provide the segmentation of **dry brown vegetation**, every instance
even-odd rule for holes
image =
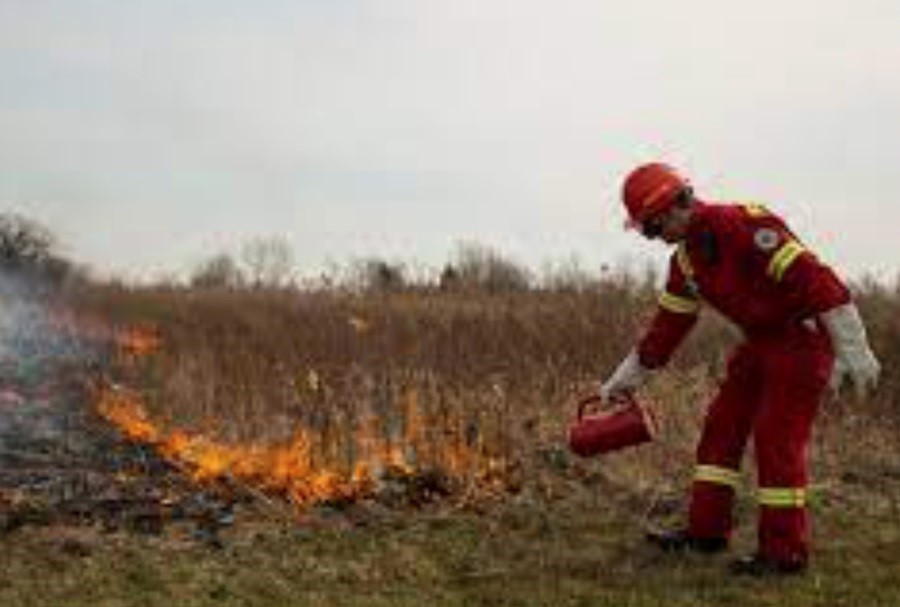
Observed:
[[[91,543],[79,569],[59,565],[60,556],[39,556],[53,542],[31,535],[8,545],[6,565],[21,581],[0,584],[0,596],[14,603],[33,604],[22,597],[37,590],[41,570],[54,570],[53,584],[37,593],[51,602],[72,599],[87,585],[102,604],[543,605],[710,605],[714,604],[891,605],[898,598],[888,583],[900,554],[900,472],[897,433],[900,420],[900,289],[866,282],[857,295],[885,372],[878,393],[867,402],[839,401],[824,405],[813,448],[819,551],[814,574],[794,586],[744,586],[723,579],[721,561],[668,561],[640,547],[641,528],[680,518],[699,421],[736,334],[709,313],[665,372],[658,374],[642,394],[662,422],[661,436],[650,445],[586,462],[568,454],[564,441],[575,387],[605,375],[626,352],[653,307],[653,284],[622,276],[567,288],[482,291],[409,286],[387,289],[279,289],[92,286],[71,294],[77,309],[121,327],[153,327],[164,347],[135,366],[112,360],[119,381],[141,392],[150,418],[162,427],[187,429],[229,445],[271,445],[290,440],[299,425],[317,439],[313,461],[349,470],[362,447],[357,441],[362,426],[381,444],[401,448],[405,462],[420,468],[448,468],[456,477],[453,494],[427,504],[405,502],[387,509],[316,510],[283,528],[236,525],[228,550],[214,553],[119,538],[119,544]],[[503,461],[503,488],[479,486],[478,463],[453,464],[453,452]],[[746,486],[738,505],[742,519],[752,522],[752,467],[747,465]],[[739,549],[752,547],[752,524],[740,534]]]
[[[123,326],[138,323],[159,328],[165,347],[128,379],[145,390],[147,411],[163,426],[186,428],[231,444],[269,444],[289,440],[298,426],[308,430],[316,440],[316,461],[339,466],[352,466],[361,425],[369,424],[370,439],[405,450],[404,458],[417,466],[448,466],[448,452],[465,445],[482,457],[500,458],[509,468],[515,487],[528,482],[533,457],[558,449],[568,466],[563,437],[571,415],[573,389],[586,381],[601,378],[628,349],[653,305],[653,284],[621,277],[568,289],[536,289],[494,293],[416,288],[385,292],[350,290],[122,288],[93,289],[81,295],[80,305]],[[709,312],[666,372],[660,373],[644,394],[663,422],[663,435],[657,445],[617,459],[630,460],[626,474],[638,474],[635,484],[668,485],[690,464],[693,441],[702,410],[737,336]],[[820,463],[848,460],[832,452],[853,450],[846,440],[828,439],[828,428],[859,424],[881,437],[900,417],[900,292],[868,282],[857,295],[885,372],[879,392],[867,403],[827,403],[821,425],[822,442],[817,444]],[[859,456],[871,456],[863,445]],[[410,439],[413,424],[418,436]]]

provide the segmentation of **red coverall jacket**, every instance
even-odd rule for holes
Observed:
[[[654,368],[664,365],[696,321],[696,314],[702,302],[706,302],[742,329],[748,338],[778,333],[806,319],[813,319],[820,313],[850,301],[849,291],[830,269],[809,252],[778,216],[759,204],[730,205],[696,202],[685,240],[672,255],[666,287],[659,300],[659,310],[639,345],[640,360],[645,367]]]
[[[732,528],[731,509],[742,455],[748,438],[754,436],[758,471],[759,531],[760,553],[777,561],[805,561],[808,555],[807,450],[811,426],[835,359],[829,339],[816,315],[851,300],[849,291],[835,273],[805,248],[780,217],[758,204],[713,204],[696,201],[685,238],[672,256],[667,282],[656,313],[637,348],[641,363],[650,369],[664,365],[695,322],[701,305],[708,304],[742,329],[746,339],[730,357],[726,378],[709,406],[697,454],[697,463],[691,497],[690,534],[699,537],[729,537]]]

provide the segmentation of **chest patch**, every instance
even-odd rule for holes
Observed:
[[[774,251],[781,242],[781,238],[776,230],[769,228],[759,228],[754,235],[754,244],[762,251],[768,253]]]

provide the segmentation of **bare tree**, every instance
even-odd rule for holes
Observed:
[[[245,283],[243,272],[232,256],[227,253],[220,253],[209,258],[199,264],[191,274],[190,283],[192,287],[203,288],[240,288]]]
[[[0,264],[8,269],[37,268],[53,257],[53,250],[56,244],[54,237],[47,228],[35,221],[14,213],[0,214]]]
[[[401,264],[388,262],[382,259],[371,259],[360,262],[357,266],[356,271],[358,277],[356,281],[363,289],[370,291],[389,292],[402,290],[406,285],[406,280],[404,268]]]
[[[244,245],[241,252],[241,258],[247,270],[251,284],[255,287],[277,287],[285,285],[290,279],[293,269],[294,254],[290,244],[285,238],[277,236],[255,237]]]
[[[597,285],[597,278],[591,275],[583,266],[580,260],[574,255],[554,264],[549,263],[545,264],[542,283],[543,287],[551,290],[575,292],[585,291]]]
[[[455,263],[444,267],[441,277],[441,286],[446,289],[453,288],[476,289],[492,292],[524,291],[530,288],[531,278],[529,271],[490,248],[476,243],[464,243],[458,246]]]
[[[14,213],[0,213],[0,270],[7,278],[14,277],[30,284],[32,289],[42,289],[47,287],[66,288],[89,282],[89,272],[87,268],[76,264],[56,252],[57,241],[51,231],[39,222]]]

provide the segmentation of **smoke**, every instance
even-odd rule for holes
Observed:
[[[72,431],[84,414],[77,381],[88,367],[97,361],[98,348],[80,337],[60,296],[43,281],[23,274],[0,271],[0,464],[15,465],[9,458],[54,453],[67,449],[79,438]]]
[[[38,366],[62,359],[82,356],[88,352],[76,334],[73,327],[64,325],[65,308],[43,281],[19,274],[12,274],[0,271],[0,361],[6,366],[12,364],[22,367]]]

